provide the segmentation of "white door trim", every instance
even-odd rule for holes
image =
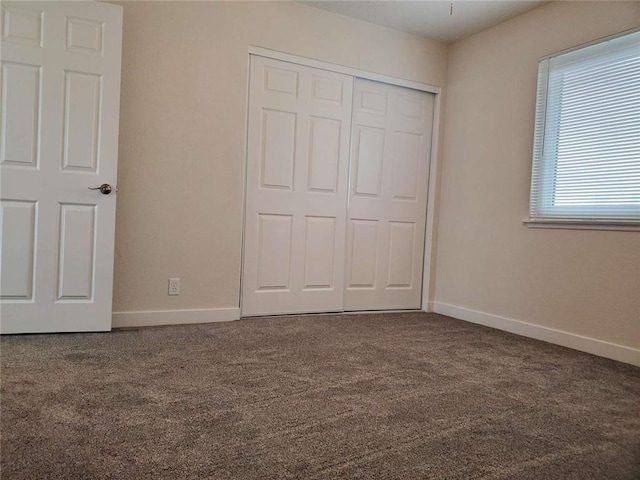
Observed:
[[[433,303],[429,298],[431,274],[431,260],[435,243],[434,234],[436,189],[439,160],[439,154],[441,87],[414,81],[371,72],[351,67],[322,61],[257,46],[249,45],[248,50],[247,73],[247,93],[245,111],[248,113],[249,104],[248,86],[249,82],[249,67],[251,55],[255,55],[321,69],[353,76],[355,78],[361,78],[431,93],[435,94],[433,130],[432,136],[427,207],[423,277],[423,292],[421,306],[421,311],[433,311]],[[247,150],[248,114],[245,118],[245,141],[243,171],[244,184],[242,200],[243,204],[242,213],[241,270],[239,286],[239,309],[242,304],[242,283],[244,272],[244,248],[245,234],[244,230],[246,210],[246,182],[248,157]],[[240,310],[241,318],[244,313]]]
[[[351,76],[380,82],[427,92],[437,94],[441,94],[441,88],[433,85],[384,75],[366,71],[355,68],[326,62],[268,49],[256,46],[249,45],[249,55],[256,55],[306,66],[326,70]]]
[[[427,203],[427,211],[424,254],[423,279],[422,311],[432,312],[434,300],[430,300],[429,295],[432,274],[431,269],[431,260],[434,252],[435,238],[435,211],[437,180],[439,161],[440,115],[441,101],[441,93],[435,93],[433,128],[431,147],[431,156],[429,174],[428,196]]]

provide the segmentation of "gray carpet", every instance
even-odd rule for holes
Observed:
[[[239,322],[140,329],[91,334],[9,336],[1,338],[1,450],[2,479],[286,479],[291,478],[314,479],[640,479],[640,369],[631,366],[436,315],[422,313],[339,315],[244,320]]]

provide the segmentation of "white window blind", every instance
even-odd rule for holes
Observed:
[[[640,221],[640,32],[636,32],[542,60],[539,65],[537,101],[530,208],[530,219],[568,219],[600,221],[616,220],[633,223]]]

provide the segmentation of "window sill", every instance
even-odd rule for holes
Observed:
[[[529,228],[562,229],[593,230],[626,231],[640,231],[640,221],[634,220],[605,220],[583,219],[570,219],[542,218],[526,219],[522,221]]]

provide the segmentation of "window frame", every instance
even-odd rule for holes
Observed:
[[[548,109],[560,109],[560,103],[549,105],[548,98],[548,86],[550,75],[550,64],[552,59],[567,55],[564,59],[560,59],[558,68],[562,68],[568,64],[583,61],[587,58],[595,56],[607,55],[613,52],[607,42],[640,33],[640,28],[635,28],[546,56],[539,59],[536,98],[536,106],[533,151],[529,203],[529,215],[523,222],[526,226],[534,228],[547,228],[605,230],[640,231],[640,214],[636,217],[596,216],[589,216],[588,213],[592,211],[592,207],[570,207],[577,214],[573,216],[565,212],[539,211],[534,213],[534,206],[544,204],[541,200],[544,191],[543,186],[552,183],[547,179],[551,175],[555,175],[557,162],[556,156],[552,154],[553,161],[544,158],[545,138],[548,117],[554,118]],[[593,52],[587,57],[574,59],[569,54],[580,51],[589,48]],[[625,47],[623,43],[615,46],[616,52]],[[555,141],[551,148],[557,148]],[[632,206],[629,210],[636,210]],[[633,38],[629,41],[633,44]]]

